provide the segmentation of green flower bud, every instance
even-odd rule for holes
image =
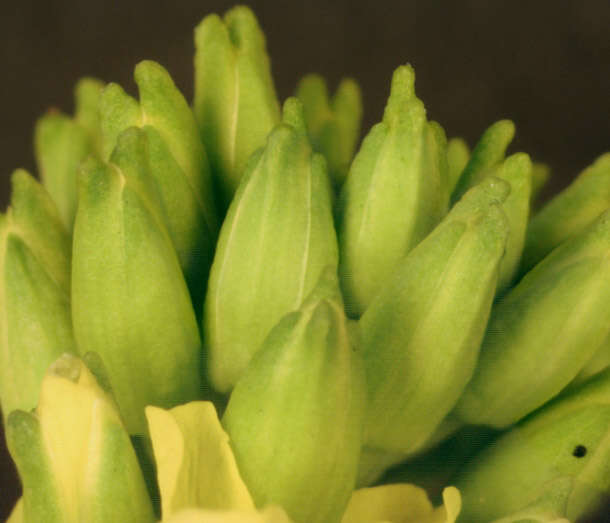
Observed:
[[[503,522],[527,520],[550,521],[554,518],[566,517],[569,521],[578,521],[597,508],[600,503],[610,495],[610,458],[608,444],[610,433],[610,373],[607,371],[570,394],[563,394],[553,402],[525,420],[486,448],[462,470],[455,482],[462,492],[464,504],[462,518],[470,523],[485,523],[518,511],[522,518],[515,517],[499,520]]]
[[[369,406],[364,438],[368,447],[403,453],[413,453],[423,446],[455,404],[474,370],[496,287],[499,266],[509,233],[507,219],[500,205],[510,192],[507,182],[491,177],[468,192],[426,239],[419,244],[401,263],[380,294],[376,297],[360,320],[363,350],[369,396]]]
[[[121,521],[138,523],[155,520],[152,507],[134,450],[110,393],[105,387],[105,379],[96,379],[79,358],[66,354],[60,358],[51,366],[42,383],[39,404],[34,414],[18,410],[11,413],[8,418],[6,435],[10,452],[16,464],[23,486],[22,517],[24,523],[46,522],[50,523],[111,522]]]
[[[467,143],[462,138],[453,138],[448,140],[447,147],[448,175],[448,183],[449,193],[451,194],[470,158],[470,150]]]
[[[337,522],[345,508],[355,483],[361,443],[362,424],[366,398],[364,378],[360,355],[352,346],[335,273],[329,268],[299,311],[288,314],[275,326],[235,387],[222,421],[229,435],[239,468],[257,506],[277,502],[295,521],[320,522]]]
[[[12,177],[12,192],[11,205],[5,215],[0,215],[0,325],[0,400],[5,419],[15,409],[30,410],[37,405],[41,381],[49,365],[62,353],[75,351],[70,312],[70,238],[62,223],[57,210],[44,188],[24,170],[17,170]]]
[[[210,277],[204,313],[204,327],[208,370],[213,384],[221,392],[230,391],[271,329],[286,313],[296,310],[315,285],[323,269],[328,265],[336,267],[338,262],[337,244],[333,223],[329,182],[323,157],[312,152],[306,135],[300,102],[292,97],[284,105],[284,122],[276,127],[270,135],[266,147],[253,156],[223,224]]]
[[[539,196],[551,177],[551,171],[549,166],[543,163],[535,162],[532,165],[532,179],[531,202],[532,206],[536,205]]]
[[[506,246],[506,250],[500,265],[500,272],[498,280],[498,293],[502,292],[512,284],[516,274],[522,254],[530,212],[530,205],[532,185],[532,164],[528,155],[524,153],[518,153],[508,157],[500,166],[493,170],[493,175],[508,182],[511,190],[508,196],[502,205],[508,219],[510,233]]]
[[[133,126],[141,127],[148,139],[150,174],[156,183],[168,229],[182,267],[197,313],[201,310],[207,278],[212,261],[218,226],[214,202],[212,196],[212,182],[206,155],[193,114],[186,101],[174,84],[168,72],[160,65],[151,61],[143,61],[136,67],[134,75],[139,89],[140,99],[139,103],[125,93],[121,87],[111,83],[103,92],[101,106],[105,158],[109,159],[119,136],[126,128]]]
[[[313,73],[304,77],[298,85],[296,95],[303,103],[305,120],[307,125],[308,133],[314,150],[323,154],[327,160],[328,164],[329,174],[335,186],[340,187],[346,176],[353,157],[359,135],[363,109],[360,88],[354,80],[348,78],[341,81],[333,98],[330,100],[325,80],[320,76]]]
[[[422,102],[416,98],[414,88],[414,70],[409,66],[401,66],[394,72],[391,90],[382,122],[374,126],[365,139],[353,163],[339,200],[339,235],[341,258],[340,274],[349,315],[359,316],[388,279],[401,259],[428,234],[446,213],[448,199],[447,188],[446,142],[440,126],[428,123]]]
[[[455,523],[461,509],[461,499],[459,491],[454,487],[448,487],[443,490],[443,497],[444,505],[435,509],[423,489],[409,484],[393,484],[361,489],[353,492],[351,499],[340,523],[371,523],[375,522],[410,523]]]
[[[97,123],[92,114],[97,111],[97,104],[102,86],[101,82],[93,79],[82,79],[76,86],[76,115],[74,119],[56,111],[50,111],[37,122],[35,132],[35,143],[36,159],[43,184],[56,204],[65,227],[71,232],[77,204],[77,172],[80,165],[89,155],[99,153],[99,134],[96,130]]]
[[[102,150],[102,135],[100,119],[100,98],[104,87],[104,83],[94,78],[82,78],[77,83],[75,89],[75,113],[74,118],[77,123],[89,133],[93,149],[97,154],[101,154]]]
[[[279,121],[279,105],[272,80],[264,35],[252,11],[244,6],[238,6],[225,13],[224,20],[214,14],[206,17],[195,30],[195,87],[194,110],[214,174],[217,176],[226,206],[230,202],[242,176],[248,158],[255,150],[264,145],[267,135]]]
[[[162,514],[164,519],[184,508],[199,508],[217,510],[254,510],[254,504],[248,491],[239,474],[227,435],[222,428],[213,404],[209,402],[191,402],[169,410],[148,406],[146,411],[152,443],[154,450],[158,481],[161,497]]]
[[[559,246],[529,273],[493,309],[476,371],[457,407],[456,414],[469,423],[484,424],[500,428],[514,423],[549,400],[570,383],[610,333],[610,326],[606,311],[610,310],[610,268],[607,262],[610,251],[610,209],[582,234]]]
[[[81,354],[92,350],[100,355],[109,372],[113,390],[130,434],[146,434],[145,405],[156,405],[168,408],[200,397],[201,347],[196,319],[177,257],[164,224],[150,179],[147,144],[143,131],[133,128],[122,133],[108,165],[92,158],[83,167],[80,180],[79,205],[74,232],[72,283],[72,315],[75,335]]]
[[[582,368],[577,376],[570,385],[578,384],[601,372],[610,366],[610,335],[609,335],[592,357]]]
[[[533,217],[528,228],[521,267],[521,271],[525,272],[529,270],[552,250],[562,242],[578,234],[589,225],[604,211],[610,206],[610,152],[598,158],[593,164],[582,172],[573,183],[556,196],[537,213]]]
[[[452,194],[452,201],[454,202],[460,199],[467,190],[477,184],[484,178],[489,175],[489,170],[501,163],[504,159],[506,150],[513,138],[515,133],[515,127],[513,122],[508,120],[501,120],[491,125],[483,134],[473,150],[469,160],[462,172],[456,184]]]

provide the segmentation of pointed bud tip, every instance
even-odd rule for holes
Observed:
[[[391,85],[391,98],[396,97],[407,99],[409,99],[415,96],[415,72],[413,68],[409,63],[398,67],[393,73]]]
[[[306,127],[303,110],[303,104],[297,97],[289,97],[284,103],[282,111],[282,122],[294,128],[298,132],[302,134],[306,134]]]
[[[66,379],[75,383],[77,383],[80,377],[83,365],[79,358],[69,353],[64,353],[50,365],[48,373],[52,375]]]

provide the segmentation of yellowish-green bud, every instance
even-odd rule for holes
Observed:
[[[287,313],[298,309],[307,295],[315,285],[324,267],[329,265],[337,267],[338,251],[332,216],[330,186],[323,156],[312,152],[306,134],[300,102],[292,97],[284,106],[284,122],[273,130],[264,149],[253,155],[222,227],[210,277],[204,313],[204,326],[208,372],[215,387],[222,392],[228,392],[238,379],[272,327]]]
[[[229,435],[239,468],[257,506],[263,506],[270,503],[281,505],[296,522],[337,522],[345,508],[355,484],[361,444],[362,426],[366,397],[362,363],[349,335],[335,271],[329,268],[299,311],[286,315],[271,332],[233,391],[222,421]]]
[[[339,201],[339,235],[341,258],[340,275],[348,312],[352,316],[360,316],[392,273],[401,259],[430,232],[446,213],[448,200],[447,185],[446,140],[439,124],[427,123],[423,103],[415,97],[415,75],[411,66],[401,66],[393,73],[391,93],[386,106],[382,122],[374,126],[365,139],[353,162]]]
[[[41,381],[49,365],[64,352],[75,352],[70,312],[70,238],[61,221],[58,211],[45,189],[25,171],[19,170],[12,175],[12,192],[11,205],[5,215],[0,215],[0,330],[0,398],[4,419],[15,409],[30,410],[37,405]]]
[[[139,90],[140,102],[127,95],[118,84],[110,84],[102,94],[101,108],[105,158],[109,159],[119,135],[130,126],[140,127],[147,136],[150,173],[155,182],[160,197],[163,215],[183,270],[198,316],[201,312],[207,278],[212,261],[218,226],[212,191],[212,180],[205,149],[202,143],[194,116],[186,101],[174,84],[168,72],[160,65],[151,61],[143,61],[136,66],[134,75]]]
[[[447,145],[448,177],[448,182],[449,194],[451,194],[470,158],[470,150],[466,141],[461,138],[457,137],[448,140]]]
[[[610,435],[610,372],[606,372],[569,394],[563,394],[553,402],[525,420],[486,448],[461,471],[456,483],[463,495],[463,519],[470,523],[485,523],[515,512],[514,516],[499,520],[504,523],[522,521],[554,521],[553,518],[566,518],[570,521],[579,521],[589,515],[610,495],[610,454],[608,446]]]
[[[517,153],[506,158],[502,164],[492,170],[493,175],[508,182],[510,186],[510,193],[502,205],[508,219],[510,233],[509,234],[505,252],[500,265],[500,271],[497,288],[497,293],[501,293],[512,284],[516,274],[522,254],[530,212],[530,205],[532,185],[532,164],[528,155],[524,153]]]
[[[564,241],[578,234],[589,225],[603,212],[610,206],[610,152],[598,158],[592,165],[579,174],[575,181],[550,201],[538,212],[533,216],[528,228],[521,267],[522,272],[528,271],[558,245]]]
[[[532,167],[532,181],[531,202],[534,207],[537,205],[537,201],[540,194],[550,179],[551,175],[551,168],[546,164],[538,162],[533,162]]]
[[[509,193],[509,185],[502,180],[490,177],[467,193],[430,235],[405,257],[390,280],[360,319],[363,349],[369,395],[369,406],[364,438],[368,447],[400,453],[413,453],[423,446],[455,404],[473,373],[497,284],[499,266],[509,233],[508,221],[501,205]]]
[[[461,499],[459,491],[454,487],[448,487],[443,490],[443,499],[444,505],[435,509],[423,489],[411,484],[392,484],[369,488],[365,488],[354,491],[340,523],[369,523],[378,522],[401,523],[455,523],[461,509]]]
[[[85,521],[93,523],[129,522],[138,523],[155,521],[153,510],[133,447],[103,377],[94,376],[81,360],[67,353],[54,362],[43,380],[38,407],[33,414],[19,410],[12,412],[8,418],[6,431],[9,449],[16,464],[23,485],[22,518],[23,523],[80,523]],[[99,370],[100,364],[96,361],[95,366]]]
[[[121,135],[108,164],[92,159],[84,165],[81,173],[79,205],[74,232],[72,284],[72,314],[75,336],[80,352],[98,352],[108,369],[114,393],[130,434],[146,434],[144,408],[147,404],[169,408],[201,396],[201,345],[195,316],[178,260],[161,215],[160,207],[151,183],[146,137],[140,129],[130,128]]]
[[[468,423],[489,425],[499,428],[509,426],[545,403],[569,384],[602,344],[610,332],[607,312],[610,308],[610,268],[608,261],[610,250],[610,209],[584,232],[559,246],[521,280],[493,309],[475,373],[458,404],[456,414]]]
[[[76,105],[76,116],[72,118],[56,111],[50,111],[37,122],[35,132],[35,147],[37,164],[43,184],[56,204],[65,227],[71,232],[77,205],[77,172],[80,165],[88,156],[99,152],[99,129],[96,117],[99,97],[103,84],[97,80],[85,78],[79,81],[75,89]]]
[[[102,133],[100,121],[100,98],[104,87],[104,83],[97,79],[85,77],[79,80],[75,87],[75,113],[74,117],[75,121],[89,133],[93,149],[97,155],[102,153]]]
[[[341,81],[334,95],[330,100],[326,83],[323,77],[315,74],[311,74],[304,77],[298,85],[296,95],[303,103],[305,119],[310,139],[314,150],[323,154],[327,160],[329,174],[335,186],[340,188],[346,176],[353,157],[359,136],[363,109],[360,89],[357,83],[352,79],[346,78]]]
[[[211,510],[254,510],[254,504],[246,486],[241,479],[229,442],[229,438],[221,426],[214,405],[209,402],[191,402],[169,410],[148,406],[146,411],[155,457],[161,501],[162,515],[165,519],[185,508],[199,508]]]
[[[462,172],[456,184],[452,194],[452,201],[454,202],[460,199],[466,191],[477,184],[484,178],[489,175],[489,170],[500,164],[504,159],[506,150],[513,138],[515,133],[515,127],[513,122],[509,120],[501,120],[491,125],[483,134],[473,150],[469,160]]]
[[[248,158],[255,150],[264,145],[267,135],[280,119],[279,105],[272,79],[264,35],[255,16],[250,9],[244,6],[237,6],[226,13],[223,20],[216,14],[206,16],[195,30],[195,86],[194,111],[209,158],[213,172],[219,183],[225,205],[229,204],[245,169]]]

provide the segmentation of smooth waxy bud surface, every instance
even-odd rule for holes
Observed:
[[[10,452],[16,463],[23,484],[22,523],[80,523],[85,521],[95,523],[129,522],[138,523],[155,521],[152,507],[133,447],[103,376],[94,376],[80,359],[66,354],[52,364],[42,383],[39,404],[34,414],[18,410],[9,415],[7,426],[7,438]],[[92,367],[101,368],[95,354],[84,358],[93,361]]]
[[[75,351],[70,312],[70,241],[69,236],[60,219],[58,211],[45,189],[25,171],[19,170],[12,175],[12,192],[11,205],[5,214],[0,216],[0,340],[0,398],[4,419],[14,409],[31,410],[37,405],[41,381],[49,365],[62,353]]]
[[[143,408],[148,404],[168,408],[200,397],[201,345],[195,316],[178,260],[160,212],[160,205],[151,186],[146,139],[142,131],[132,127],[121,135],[108,164],[92,159],[83,167],[80,183],[80,198],[74,233],[72,283],[72,314],[75,336],[81,353],[92,351],[99,354],[106,365],[119,407],[131,434],[143,434],[147,431]]]
[[[366,395],[362,363],[350,337],[334,270],[329,268],[299,311],[286,315],[271,332],[233,391],[222,421],[229,435],[239,468],[257,506],[273,503],[281,505],[296,522],[331,522],[339,520],[354,487],[360,453],[362,426]]]
[[[212,191],[212,179],[205,150],[201,141],[195,119],[186,101],[174,84],[168,72],[160,65],[151,61],[144,61],[137,65],[134,75],[140,94],[139,102],[126,94],[120,86],[111,83],[104,91],[101,102],[102,125],[105,158],[110,158],[118,137],[126,128],[133,126],[141,127],[147,138],[150,174],[154,180],[161,202],[162,212],[192,296],[195,309],[200,315],[207,278],[212,261],[218,226]]]
[[[272,80],[264,35],[252,11],[244,6],[237,6],[226,13],[223,19],[214,14],[206,17],[195,30],[195,86],[194,111],[214,174],[217,178],[225,204],[229,204],[243,174],[248,158],[255,150],[264,145],[267,135],[280,119],[279,105]]]
[[[582,172],[573,183],[557,195],[533,216],[528,228],[521,267],[522,272],[528,271],[558,245],[564,241],[578,234],[589,225],[603,212],[610,206],[610,152],[599,157],[593,164]]]
[[[214,386],[221,392],[228,392],[240,376],[272,327],[288,312],[296,310],[315,285],[324,267],[328,265],[336,267],[338,262],[337,244],[332,217],[330,186],[323,157],[312,152],[306,134],[300,102],[293,98],[285,102],[284,123],[278,125],[270,135],[266,147],[253,156],[222,227],[208,286],[204,316],[204,326],[208,371]]]
[[[584,232],[559,246],[519,282],[493,309],[475,373],[459,402],[456,413],[463,421],[502,428],[514,423],[549,400],[569,384],[602,344],[610,332],[607,312],[610,308],[610,268],[608,261],[610,250],[610,209]]]
[[[325,80],[320,75],[311,74],[304,77],[300,82],[297,88],[296,97],[300,99],[304,108],[304,115],[310,139],[314,150],[323,154],[327,160],[329,174],[335,186],[340,187],[346,177],[355,149],[359,135],[363,109],[360,89],[357,83],[351,79],[345,79],[341,81],[333,97],[329,100],[329,94]]]
[[[393,276],[360,320],[363,350],[369,396],[369,403],[365,434],[367,447],[401,453],[411,453],[421,448],[455,404],[474,370],[497,282],[499,265],[509,233],[507,217],[501,207],[509,192],[508,183],[496,178],[489,178],[468,192],[427,238],[402,260]]]
[[[474,523],[485,523],[518,511],[514,517],[498,520],[504,523],[515,521],[555,521],[551,518],[566,518],[570,521],[578,521],[593,512],[610,494],[610,453],[607,442],[610,436],[610,375],[607,371],[577,390],[564,394],[518,425],[485,449],[461,471],[455,483],[463,494],[463,520]]]
[[[394,72],[390,94],[381,123],[374,126],[365,139],[353,162],[339,201],[339,235],[341,258],[340,275],[348,312],[351,316],[360,316],[405,255],[427,235],[446,213],[448,200],[447,179],[446,139],[438,124],[428,123],[423,103],[416,98],[414,88],[415,76],[411,66],[401,66]]]

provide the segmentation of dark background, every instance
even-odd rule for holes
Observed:
[[[525,150],[536,160],[551,164],[553,171],[552,185],[546,194],[557,191],[610,146],[610,4],[607,0],[453,1],[315,1],[303,2],[250,2],[265,30],[278,94],[282,100],[291,94],[301,74],[318,71],[327,77],[333,90],[342,76],[356,77],[363,89],[365,107],[364,130],[380,119],[393,69],[408,61],[416,68],[418,96],[425,102],[430,117],[442,123],[449,136],[462,135],[472,146],[484,128],[499,118],[512,118],[517,125],[517,137],[510,150]],[[90,75],[120,83],[133,93],[132,67],[142,59],[155,59],[168,69],[189,100],[192,96],[193,27],[209,12],[224,12],[234,2],[183,0],[175,2],[134,1],[119,3],[68,0],[49,2],[24,0],[16,2],[1,1],[0,14],[0,202],[3,209],[8,201],[9,177],[14,168],[25,167],[33,171],[32,133],[35,120],[51,106],[72,112],[72,89],[79,76]],[[6,453],[0,453],[0,518],[5,518],[17,495],[17,481]]]

